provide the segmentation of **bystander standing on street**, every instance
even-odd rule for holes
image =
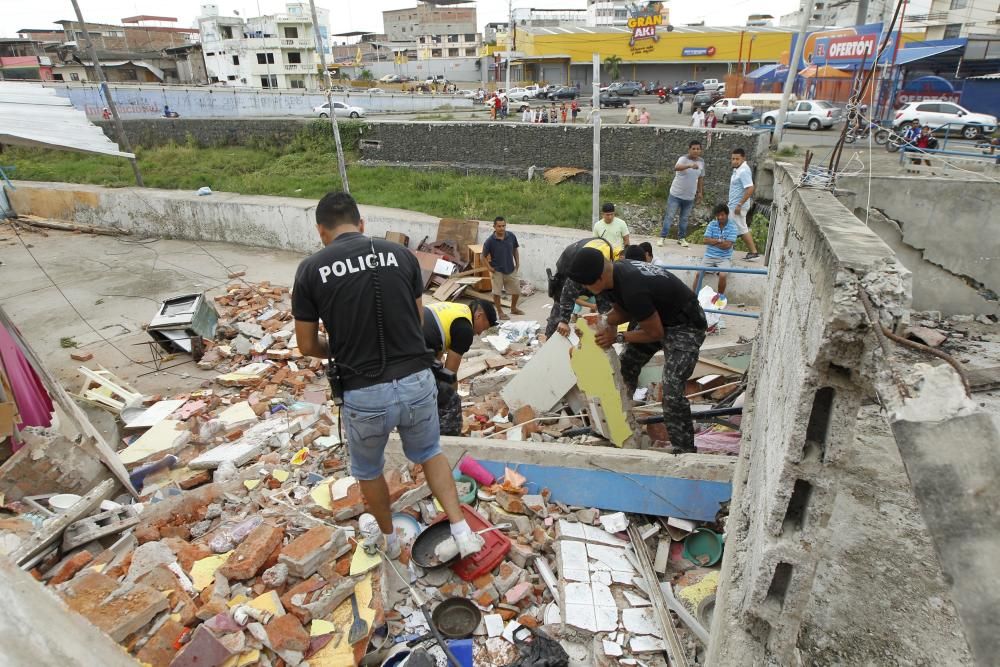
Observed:
[[[637,124],[639,119],[639,114],[634,104],[632,104],[627,112],[625,120],[625,124]]]
[[[638,122],[639,124],[648,125],[650,121],[650,115],[648,111],[645,107],[642,107],[640,111]]]
[[[749,210],[752,204],[751,200],[754,190],[752,172],[746,161],[746,154],[743,148],[735,148],[731,154],[731,164],[733,168],[731,178],[728,202],[730,219],[736,224],[736,229],[746,244],[749,250],[743,259],[750,260],[757,259],[759,255],[749,228]]]
[[[673,224],[674,216],[678,217],[677,243],[684,247],[688,247],[686,240],[688,218],[695,203],[702,200],[705,169],[705,164],[702,158],[703,148],[700,140],[692,140],[686,155],[680,156],[675,164],[674,171],[674,178],[669,191],[666,210],[657,246],[662,246]]]
[[[579,104],[577,100],[573,100],[571,107],[572,121],[574,124],[577,122],[577,118],[580,110]]]
[[[692,121],[691,125],[695,128],[705,128],[705,113],[699,108],[695,108],[692,117]]]

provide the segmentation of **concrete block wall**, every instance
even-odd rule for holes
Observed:
[[[854,440],[856,421],[862,400],[869,396],[876,369],[871,351],[875,342],[857,292],[863,287],[880,310],[898,319],[906,315],[910,290],[910,273],[896,261],[893,251],[826,190],[796,188],[797,178],[788,165],[778,165],[775,174],[775,209],[767,290],[750,373],[741,451],[734,473],[734,488],[720,588],[717,598],[708,665],[795,664],[795,650],[803,613],[811,594],[815,572],[827,538],[826,526],[838,488],[838,459]]]
[[[361,155],[368,162],[396,164],[442,163],[460,168],[477,167],[514,172],[524,177],[528,168],[571,167],[590,170],[592,166],[593,127],[587,124],[543,125],[517,123],[381,121],[367,126],[360,144]],[[678,157],[686,152],[691,140],[698,139],[703,142],[706,167],[706,193],[722,200],[727,196],[731,172],[730,153],[739,146],[746,151],[749,162],[754,167],[767,156],[768,148],[767,134],[760,130],[718,128],[710,132],[696,128],[652,125],[612,125],[601,128],[601,166],[603,174],[645,177],[671,173]]]
[[[25,445],[0,466],[0,493],[10,500],[16,500],[28,496],[49,493],[70,493],[85,494],[102,481],[111,477],[111,473],[105,468],[92,448],[82,445],[54,430],[35,427],[29,427],[23,434]]]
[[[126,230],[134,234],[205,241],[217,241],[295,251],[310,255],[321,247],[315,228],[315,201],[309,199],[246,195],[218,192],[208,196],[198,196],[194,192],[143,188],[109,188],[87,185],[15,181],[16,190],[5,190],[16,213]],[[545,268],[552,268],[561,250],[574,241],[590,236],[588,231],[535,225],[512,225],[508,228],[518,236],[522,261],[521,275],[543,292],[547,287]],[[366,223],[366,233],[379,237],[390,231],[406,233],[414,250],[424,238],[436,239],[439,218],[407,210],[361,205],[361,211]],[[765,283],[764,276],[732,275],[727,291],[730,298],[755,306],[761,303]],[[666,249],[657,255],[672,265],[692,264],[693,257],[671,253]],[[478,241],[483,242],[492,232],[491,222],[479,222]],[[689,283],[694,273],[680,272],[680,277]]]

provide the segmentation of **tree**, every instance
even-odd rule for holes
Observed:
[[[604,61],[612,82],[618,79],[620,74],[620,65],[622,61],[621,57],[614,55],[606,57]]]
[[[368,69],[362,69],[359,74],[359,78],[362,80],[372,80],[374,77],[372,72]]]

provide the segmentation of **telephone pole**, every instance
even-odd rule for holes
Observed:
[[[812,0],[803,0],[800,11],[802,15],[794,50],[789,62],[788,71],[785,81],[774,134],[771,139],[771,145],[775,147],[779,144],[784,134],[784,128],[788,104],[797,74],[797,70],[804,48],[805,39],[813,6]]]
[[[124,152],[134,154],[110,91],[107,80],[100,63],[97,53],[83,17],[77,0],[71,0],[90,57],[99,81],[101,90],[107,103],[115,125],[120,149]],[[133,170],[136,182],[139,187],[144,187],[143,179],[136,159],[133,155],[129,160]]]
[[[339,174],[342,182],[342,188],[344,192],[350,194],[349,185],[340,132],[332,96],[332,78],[327,68],[325,54],[322,43],[314,0],[310,0],[311,13],[313,25],[314,39],[323,74],[326,79],[327,89],[327,99],[335,142]]]

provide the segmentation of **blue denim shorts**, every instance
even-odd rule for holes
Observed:
[[[360,480],[377,479],[383,472],[385,458],[384,453],[389,435],[393,429],[398,429],[406,458],[420,465],[441,452],[436,382],[431,370],[427,369],[393,381],[345,392],[341,415],[347,438],[352,476]]]

